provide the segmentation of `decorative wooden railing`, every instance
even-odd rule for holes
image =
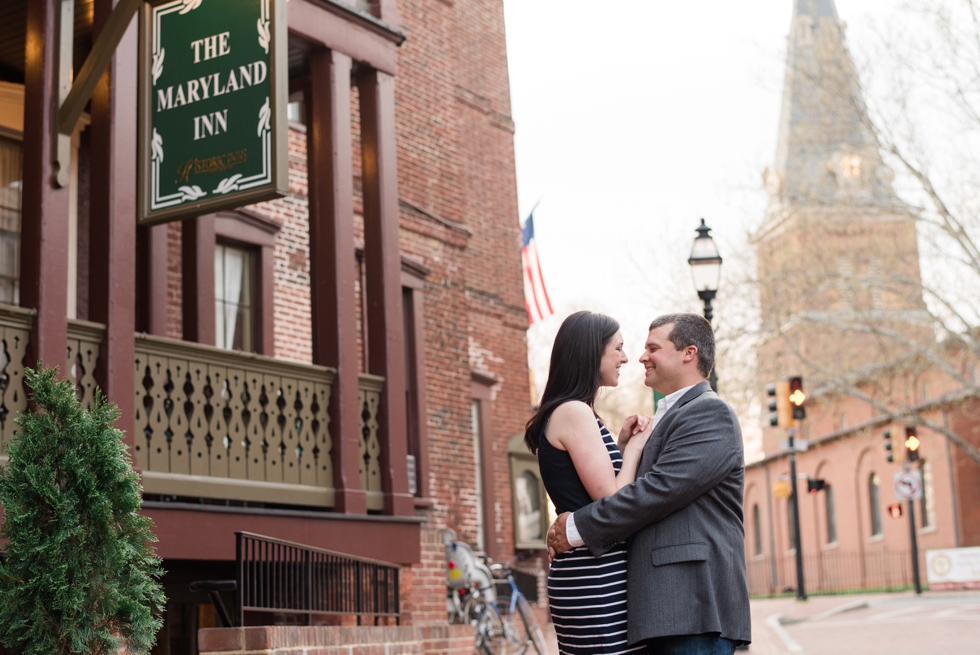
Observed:
[[[360,438],[360,448],[359,471],[363,489],[366,491],[367,509],[373,511],[383,511],[383,499],[380,462],[381,448],[378,435],[379,424],[377,420],[381,392],[384,382],[384,377],[363,374],[359,376]]]
[[[16,429],[14,419],[27,405],[24,383],[24,357],[29,341],[29,336],[36,311],[8,305],[0,305],[0,462],[6,461],[7,457],[4,446]]]
[[[105,328],[102,324],[73,319],[68,321],[68,343],[66,365],[64,372],[65,376],[75,381],[77,394],[81,403],[90,409],[93,405],[96,386],[95,377],[95,372],[100,352],[100,348]]]
[[[144,490],[149,493],[293,504],[332,506],[334,501],[328,408],[334,371],[325,367],[301,364],[186,342],[145,335],[136,335],[136,459],[143,472]]]
[[[142,334],[135,336],[135,452],[146,492],[166,495],[333,507],[334,492],[328,408],[335,370]],[[14,417],[27,407],[24,379],[24,359],[35,311],[0,304],[0,462],[7,460],[3,447],[15,430]],[[382,511],[381,453],[377,418],[384,378],[364,374],[359,377],[360,436],[359,469],[362,487],[367,493],[368,510]],[[75,381],[81,402],[91,408],[96,387],[95,376],[105,326],[87,321],[70,320],[64,375]]]

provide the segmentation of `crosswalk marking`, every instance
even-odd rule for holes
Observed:
[[[944,618],[953,616],[960,613],[974,611],[980,608],[980,604],[968,604],[936,612],[930,615],[931,618]]]
[[[924,608],[926,606],[920,605],[911,605],[913,606],[906,607],[875,615],[868,618],[869,621],[876,621],[890,618],[901,615],[912,613]]]

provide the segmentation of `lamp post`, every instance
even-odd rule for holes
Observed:
[[[700,226],[696,230],[697,234],[690,257],[688,262],[692,269],[695,287],[699,297],[704,303],[704,316],[710,323],[713,318],[712,302],[715,298],[719,284],[722,259],[710,234],[710,230],[702,217]],[[717,378],[714,366],[710,373],[709,380],[712,390],[717,391]]]

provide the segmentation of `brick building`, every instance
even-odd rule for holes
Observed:
[[[909,407],[923,420],[946,427],[974,446],[980,443],[980,404],[944,371],[946,363],[969,378],[977,364],[955,344],[935,351],[936,336],[923,298],[915,213],[896,196],[866,111],[855,69],[845,43],[845,27],[832,0],[798,0],[794,5],[776,160],[764,175],[771,203],[755,238],[764,325],[771,336],[759,351],[759,389],[785,375],[804,375],[809,395],[807,417],[798,434],[810,447],[797,458],[801,542],[808,589],[827,591],[907,586],[912,583],[908,516],[898,522],[887,515],[894,502],[893,475],[903,469],[905,422],[894,417],[894,407]],[[766,427],[763,432],[764,459],[747,466],[744,504],[750,588],[756,595],[796,587],[790,499],[775,491],[790,477],[784,429]],[[919,425],[921,462],[913,466],[922,472],[925,496],[915,506],[917,536],[923,563],[926,549],[979,545],[977,501],[979,465],[944,435]],[[808,496],[806,478],[824,480],[827,488]],[[885,433],[892,435],[895,462],[886,462]],[[920,356],[929,348],[939,360]]]
[[[0,7],[0,177],[3,188],[0,264],[0,323],[5,347],[2,440],[14,430],[8,414],[23,408],[22,370],[38,361],[63,362],[88,402],[95,384],[123,411],[120,422],[144,480],[144,511],[155,520],[170,604],[156,653],[196,653],[196,629],[217,625],[206,596],[188,591],[191,580],[234,578],[235,531],[246,531],[400,565],[403,625],[445,623],[445,570],[441,530],[448,527],[498,561],[512,557],[515,547],[510,444],[530,413],[513,144],[502,0],[291,0],[286,6],[289,42],[289,193],[283,198],[153,227],[135,226],[137,33],[134,19],[72,136],[70,184],[57,186],[51,152],[56,133],[60,1],[13,0]],[[76,75],[116,3],[111,0],[74,1],[74,71]],[[540,494],[533,472],[521,487],[526,515],[522,547],[542,545]]]

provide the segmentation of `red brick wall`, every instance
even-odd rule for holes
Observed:
[[[439,528],[450,527],[464,540],[474,543],[477,512],[471,420],[471,370],[496,378],[487,422],[492,460],[486,486],[494,501],[485,526],[496,559],[507,559],[514,554],[507,440],[522,429],[530,410],[525,339],[527,321],[522,298],[519,227],[502,0],[407,0],[397,3],[408,38],[400,48],[396,88],[396,115],[401,251],[429,268],[423,297],[426,423],[429,463],[427,478],[418,482],[427,502],[418,510],[424,517],[422,559],[406,576],[407,609],[414,622],[445,621],[445,565]],[[275,246],[275,357],[306,362],[311,361],[306,135],[301,126],[292,126],[289,135],[290,195],[252,208],[281,223]],[[171,226],[168,335],[180,337],[180,229]],[[356,215],[361,212],[358,93],[352,90],[353,183]],[[355,215],[355,238],[363,237],[362,217]]]
[[[198,644],[200,655],[214,655],[232,652],[239,655],[393,655],[413,653],[429,655],[470,655],[473,651],[473,627],[452,625],[420,627],[379,627],[273,626],[238,628],[212,628],[199,631]]]

